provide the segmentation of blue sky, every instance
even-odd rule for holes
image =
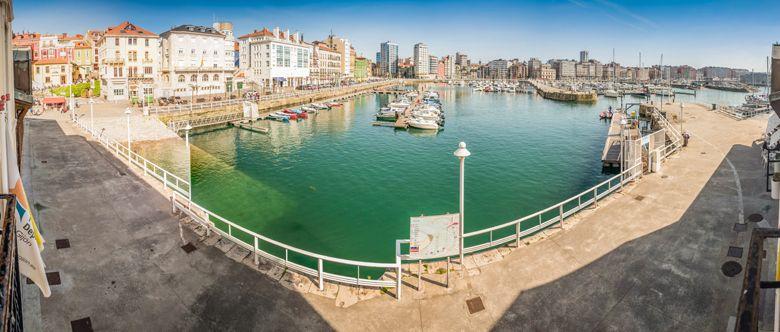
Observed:
[[[305,40],[323,39],[331,31],[352,41],[359,54],[372,58],[382,41],[390,40],[399,44],[401,56],[411,56],[413,43],[428,43],[432,55],[440,56],[461,51],[478,60],[539,57],[544,60],[551,58],[577,58],[579,50],[588,49],[592,57],[606,63],[611,60],[614,47],[616,61],[630,65],[638,65],[640,51],[644,65],[658,64],[663,52],[664,64],[719,65],[764,71],[772,42],[780,41],[780,1],[627,1],[605,0],[519,1],[341,1],[232,1],[174,0],[170,1],[24,0],[14,2],[14,31],[83,33],[87,29],[101,29],[128,20],[157,33],[181,24],[210,25],[214,18],[234,22],[237,36],[265,26],[303,31]]]

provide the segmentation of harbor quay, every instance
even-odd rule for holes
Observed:
[[[151,325],[164,329],[382,330],[391,325],[401,330],[517,330],[627,330],[716,330],[726,328],[736,312],[741,278],[724,276],[720,264],[732,260],[743,262],[745,258],[728,258],[729,247],[745,248],[750,230],[759,224],[745,221],[746,215],[761,214],[763,223],[776,224],[777,209],[763,188],[765,179],[756,142],[763,130],[762,117],[738,121],[709,110],[703,105],[685,104],[683,124],[692,137],[687,147],[668,158],[660,172],[649,174],[568,219],[561,227],[551,227],[529,239],[466,256],[463,265],[453,262],[447,275],[438,272],[444,263],[403,263],[402,297],[398,300],[392,291],[327,282],[320,291],[316,279],[302,276],[263,258],[255,265],[252,254],[196,227],[184,215],[171,213],[170,192],[75,126],[66,115],[52,114],[29,121],[24,163],[32,189],[29,194],[45,230],[52,239],[67,239],[71,247],[57,250],[52,242],[43,253],[49,271],[58,273],[60,284],[52,286],[52,298],[41,298],[34,291],[25,292],[25,325],[46,330],[66,329],[72,321],[88,317],[94,330],[132,330]],[[737,231],[736,224],[746,225],[745,230]],[[34,188],[63,188],[59,190],[38,190]]]

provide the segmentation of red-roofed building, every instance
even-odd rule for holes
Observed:
[[[331,84],[340,81],[342,74],[341,66],[342,62],[341,53],[327,46],[325,42],[316,41],[312,43],[313,47],[313,54],[310,72],[311,82],[315,84]]]
[[[99,73],[102,85],[101,96],[108,100],[130,100],[134,102],[140,102],[142,95],[152,99],[157,94],[155,81],[160,64],[159,52],[160,42],[159,36],[130,22],[126,21],[116,26],[110,27],[102,34],[97,44],[99,62]]]
[[[73,62],[66,58],[51,58],[47,59],[41,59],[33,62],[33,87],[39,89],[59,86],[68,84],[73,76],[78,75],[78,68]]]

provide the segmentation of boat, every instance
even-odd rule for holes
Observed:
[[[620,97],[620,95],[617,91],[610,89],[604,91],[603,95],[606,97],[612,98],[616,98]]]
[[[337,107],[339,107],[343,106],[343,103],[333,102],[328,102],[324,104],[330,108]]]
[[[298,118],[296,114],[292,114],[281,112],[275,112],[271,114],[280,117],[285,117],[289,120],[297,120]]]
[[[283,112],[287,114],[294,115],[296,118],[290,118],[294,120],[297,119],[307,119],[308,117],[307,113],[302,111],[298,110],[285,109]]]
[[[413,117],[425,119],[426,120],[439,121],[442,119],[440,114],[432,112],[433,111],[425,111],[419,110],[417,111],[413,111],[412,114]]]
[[[274,112],[267,116],[267,118],[278,121],[287,122],[289,122],[290,116],[286,114],[278,112]]]
[[[310,106],[316,109],[322,110],[326,110],[331,108],[322,103],[312,103]]]
[[[412,117],[408,122],[409,126],[413,128],[429,130],[439,130],[440,126],[434,121],[430,120],[426,120],[421,118],[416,117]]]
[[[308,113],[316,113],[317,111],[318,110],[310,106],[303,106],[299,109]]]
[[[377,120],[378,121],[396,121],[398,112],[395,110],[388,107],[384,107],[380,109],[380,111],[375,115]]]

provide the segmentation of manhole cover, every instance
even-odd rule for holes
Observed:
[[[61,284],[61,280],[59,272],[48,272],[50,273],[46,273],[46,275],[49,285],[59,285]]]
[[[753,222],[760,222],[762,219],[763,221],[763,216],[759,214],[752,214],[748,216],[748,221]]]
[[[638,195],[633,198],[638,201],[642,201],[645,197],[641,195]]]
[[[702,155],[705,155],[707,153],[705,152],[701,152]]]
[[[67,239],[59,239],[55,240],[56,249],[61,249],[70,248],[69,240]]]
[[[82,318],[77,320],[71,321],[71,327],[73,332],[92,332],[93,330],[92,326],[91,325],[91,319],[88,317],[84,318]]]
[[[727,251],[727,256],[737,258],[742,258],[743,250],[741,247],[729,246],[728,253]]]
[[[747,225],[742,223],[735,223],[733,229],[734,231],[738,232],[742,232],[747,230]]]
[[[466,301],[467,306],[470,314],[473,314],[481,311],[485,309],[484,305],[480,297],[476,297]]]
[[[197,248],[190,242],[189,242],[181,247],[187,254],[193,252],[191,251],[195,251]]]
[[[724,275],[728,276],[729,277],[733,277],[740,273],[742,271],[742,267],[738,262],[734,261],[728,261],[722,265],[721,269]]]
[[[662,175],[661,178],[664,179],[668,178],[668,175]]]

